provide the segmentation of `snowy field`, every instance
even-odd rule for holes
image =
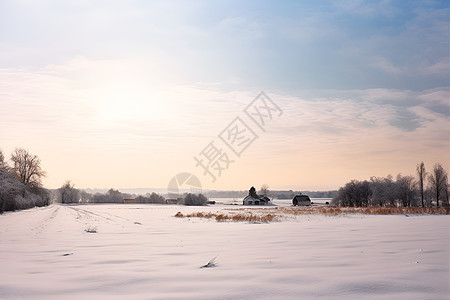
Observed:
[[[0,215],[0,275],[0,299],[313,299],[449,299],[449,233],[450,217],[446,215],[352,215],[336,216],[304,215],[278,222],[263,224],[239,222],[218,222],[212,219],[186,218],[174,218],[176,212],[220,212],[236,208],[229,205],[194,207],[154,205],[87,205],[73,206],[55,205]],[[217,267],[200,268],[216,256]]]

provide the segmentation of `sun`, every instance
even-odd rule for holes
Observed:
[[[145,91],[141,91],[130,89],[111,89],[113,90],[103,91],[96,101],[96,113],[99,120],[106,123],[113,122],[139,121],[158,120],[165,118],[168,114],[168,109],[165,103],[150,93]]]

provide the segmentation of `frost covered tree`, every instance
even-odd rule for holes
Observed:
[[[2,151],[0,149],[0,171],[6,171],[4,172],[8,171],[9,168],[5,160],[5,158]]]
[[[152,194],[148,193],[144,196],[139,196],[135,198],[135,202],[137,203],[154,204],[165,204],[165,198],[162,196],[154,192],[150,193]]]
[[[332,201],[332,205],[347,206],[388,206],[395,207],[400,205],[405,207],[416,206],[431,206],[434,199],[438,207],[440,204],[444,206],[449,205],[449,196],[448,174],[444,169],[441,164],[436,164],[433,169],[432,173],[427,177],[427,173],[423,162],[418,164],[416,170],[419,179],[417,182],[413,176],[407,176],[397,175],[395,182],[391,175],[384,177],[371,177],[370,182],[353,180],[339,189],[338,194]],[[425,188],[425,179],[428,179],[428,184]]]
[[[421,199],[421,204],[423,208],[424,206],[424,182],[427,175],[427,174],[424,163],[422,161],[421,163],[417,165],[417,174],[419,178],[418,184],[419,182],[419,188]]]
[[[354,206],[358,207],[363,206],[368,206],[370,197],[372,193],[370,187],[369,181],[361,181],[353,180],[348,183],[343,187],[339,189],[338,194],[332,201],[332,205],[345,206],[349,206],[353,207]]]
[[[119,190],[115,190],[111,188],[107,193],[106,196],[109,198],[110,202],[115,203],[123,203],[124,197],[124,196]]]
[[[185,195],[182,201],[182,204],[187,205],[196,205],[194,206],[202,205],[206,205],[208,200],[207,199],[203,194],[197,194],[199,195],[189,193]]]
[[[7,211],[13,211],[17,209],[26,209],[31,207],[48,205],[50,200],[48,190],[36,185],[35,183],[27,185],[20,180],[18,174],[14,168],[10,168],[6,162],[3,154],[0,150],[0,213]]]
[[[123,203],[124,197],[124,196],[119,190],[115,190],[111,188],[112,189],[108,190],[106,194],[96,193],[92,198],[92,202],[95,203]]]
[[[5,170],[0,170],[0,214],[6,211],[13,211],[17,209],[17,199],[22,198],[26,195],[26,190],[25,185],[12,176],[10,173]]]
[[[80,198],[81,202],[88,203],[92,201],[93,195],[84,190],[81,190],[80,193]]]
[[[61,203],[65,204],[74,203],[78,203],[80,198],[80,194],[79,190],[74,187],[70,180],[67,180],[59,189]]]
[[[376,177],[374,176],[370,178],[370,186],[372,194],[370,204],[374,206],[387,206],[385,205],[393,206],[397,206],[397,186],[393,179],[393,178],[390,174],[386,177]]]
[[[31,154],[29,151],[22,148],[16,148],[11,156],[11,160],[13,164],[12,169],[13,172],[22,183],[28,186],[33,186],[40,187],[42,178],[46,175],[45,171],[41,167],[41,162],[38,156]]]
[[[416,206],[415,200],[416,188],[415,181],[413,176],[402,176],[400,173],[397,177],[396,183],[397,187],[397,195],[401,202],[404,207]]]
[[[433,168],[433,170],[429,177],[429,180],[432,190],[434,193],[436,201],[436,205],[439,206],[439,201],[440,199],[445,197],[446,203],[448,203],[448,175],[446,171],[444,169],[441,164],[437,163]]]

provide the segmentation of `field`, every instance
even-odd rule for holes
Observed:
[[[191,207],[163,205],[55,205],[0,215],[0,250],[1,264],[0,299],[309,299],[313,298],[334,299],[449,299],[449,215],[414,214],[370,215],[357,213],[323,214],[289,214],[289,207],[262,209],[223,205],[204,207]],[[250,215],[274,215],[272,220],[226,218],[218,221],[215,216]],[[202,268],[215,258],[215,264]],[[193,216],[199,213],[215,217]]]

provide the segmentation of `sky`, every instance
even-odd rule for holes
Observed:
[[[87,1],[43,1],[0,0],[0,148],[8,158],[15,147],[24,148],[39,156],[47,176],[43,181],[45,187],[57,188],[69,179],[79,188],[109,188],[166,187],[177,174],[187,173],[197,177],[203,189],[242,190],[267,184],[270,189],[319,190],[337,189],[352,179],[363,180],[375,176],[415,175],[416,165],[423,161],[428,171],[438,162],[448,171],[450,166],[450,126],[449,1]]]

